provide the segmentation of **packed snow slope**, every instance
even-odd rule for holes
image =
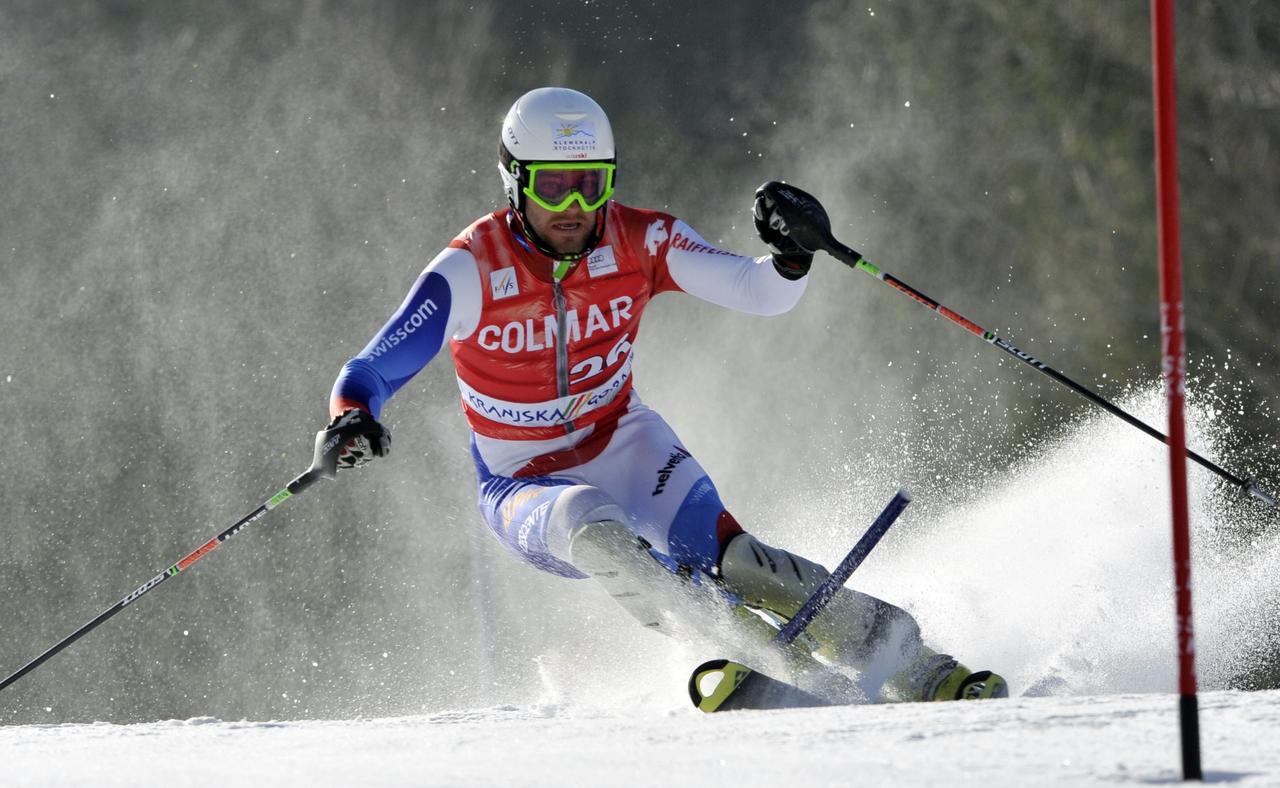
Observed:
[[[487,685],[494,703],[423,704],[421,716],[234,722],[207,718],[137,724],[61,724],[0,727],[0,784],[20,786],[134,786],[161,780],[170,785],[590,785],[594,786],[937,785],[1027,786],[1176,783],[1181,776],[1169,532],[1162,447],[1109,417],[1081,420],[1002,476],[947,498],[943,489],[921,494],[851,582],[905,606],[917,616],[928,639],[976,667],[993,667],[1008,676],[1014,698],[976,703],[865,705],[821,709],[700,714],[683,695],[689,669],[711,656],[632,626],[605,612],[529,664],[505,651],[507,670]],[[1274,658],[1280,593],[1280,534],[1273,513],[1216,486],[1203,471],[1193,469],[1194,574],[1204,773],[1208,781],[1253,786],[1280,784],[1280,690],[1241,692],[1229,688],[1264,681]],[[1192,411],[1193,446],[1221,457],[1222,425],[1211,408]],[[882,502],[862,493],[850,497],[839,543],[852,543],[848,523],[866,522]],[[1121,403],[1151,423],[1159,423],[1159,399],[1150,391]],[[827,534],[809,532],[824,560],[832,558]],[[77,673],[66,680],[91,686],[99,677]]]
[[[126,725],[34,725],[0,728],[0,751],[6,785],[17,786],[213,786],[651,786],[705,788],[712,786],[1040,786],[1147,785],[1181,780],[1176,698],[1163,694],[1024,698],[977,703],[881,705],[704,715],[687,706],[591,708],[556,706],[508,707],[411,717],[343,721],[229,722],[205,719]],[[1219,691],[1201,697],[1205,781],[1244,786],[1280,785],[1280,691],[1248,693]]]

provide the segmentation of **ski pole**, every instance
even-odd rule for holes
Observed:
[[[688,690],[693,706],[707,713],[734,709],[811,707],[834,705],[837,701],[828,700],[755,670],[743,663],[725,659],[715,659],[703,663],[694,670],[688,683]],[[819,585],[793,617],[776,633],[771,643],[783,651],[794,642],[813,619],[822,611],[881,539],[912,499],[907,489],[899,489],[891,501],[828,578]],[[703,680],[714,679],[714,686],[704,691]]]
[[[1013,345],[1007,340],[981,327],[869,262],[856,251],[840,243],[829,235],[824,240],[823,248],[839,260],[854,269],[863,271],[991,344],[1071,389],[1125,422],[1163,443],[1169,442],[1166,435],[1125,411],[1095,392]],[[1274,508],[1280,506],[1275,497],[1259,488],[1255,481],[1238,476],[1188,448],[1187,456],[1251,496]]]
[[[867,531],[830,575],[812,594],[802,607],[780,630],[772,640],[776,645],[785,647],[793,642],[816,616],[821,612],[872,550],[911,501],[911,494],[905,489],[899,489],[893,498]]]
[[[228,539],[289,499],[309,488],[322,478],[333,479],[336,475],[338,454],[348,439],[362,434],[368,427],[362,424],[348,425],[340,423],[317,433],[313,462],[310,468],[291,482],[256,509],[145,583],[0,682],[1,691],[35,669],[46,661],[168,579],[187,569]]]
[[[838,241],[832,234],[828,217],[815,199],[794,188],[780,184],[774,194],[787,202],[793,220],[787,221],[793,239],[807,249],[825,251],[855,270],[861,270],[968,331],[1066,386],[1125,422],[1164,443],[1168,443],[1167,436],[1133,416],[1094,392],[1005,340],[931,298],[869,262],[858,252]],[[1274,508],[1280,508],[1280,504],[1274,496],[1262,490],[1254,480],[1240,477],[1191,450],[1186,450],[1187,457],[1241,489],[1245,493]]]

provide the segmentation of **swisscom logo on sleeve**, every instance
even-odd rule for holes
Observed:
[[[490,276],[492,299],[497,300],[519,294],[518,283],[514,266],[491,271]]]

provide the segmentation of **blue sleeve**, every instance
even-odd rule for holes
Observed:
[[[364,349],[344,365],[332,390],[331,401],[341,399],[365,404],[374,418],[380,418],[382,408],[395,392],[422,369],[443,347],[450,318],[452,295],[447,279],[438,272],[426,271],[418,279],[400,308]]]

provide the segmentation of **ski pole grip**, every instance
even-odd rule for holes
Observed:
[[[332,479],[336,477],[339,456],[344,445],[351,439],[362,435],[369,436],[376,435],[381,429],[377,422],[370,419],[357,419],[349,420],[343,417],[331,426],[317,433],[312,464],[306,475],[319,476],[326,479]]]
[[[824,249],[824,239],[831,234],[830,218],[818,199],[807,192],[789,184],[775,181],[770,181],[761,186],[760,190],[773,200],[777,214],[786,223],[788,236],[806,250],[813,252]]]

